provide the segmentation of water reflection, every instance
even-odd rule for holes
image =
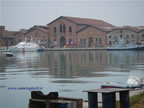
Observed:
[[[138,63],[143,64],[144,56],[143,57],[144,52],[128,51],[114,51],[110,52],[102,51],[83,51],[79,52],[75,51],[69,51],[65,52],[62,51],[58,52],[48,52],[44,53],[43,57],[42,62],[46,66],[42,65],[43,67],[48,66],[49,68],[49,74],[55,76],[53,77],[62,78],[66,78],[85,77],[94,77],[103,75],[105,74],[93,75],[93,72],[97,72],[114,71],[123,71],[123,72],[132,70],[129,67],[129,66],[134,65]]]
[[[140,72],[144,72],[144,51],[49,51],[40,53],[36,52],[22,53],[14,53],[14,58],[7,58],[2,54],[0,54],[0,96],[2,97],[0,101],[0,105],[2,105],[2,108],[7,108],[11,107],[16,108],[26,108],[28,104],[28,101],[30,97],[30,91],[12,91],[8,90],[8,87],[34,87],[38,86],[43,88],[42,91],[46,94],[51,91],[56,91],[60,92],[60,96],[68,96],[70,95],[74,97],[86,99],[87,98],[86,94],[82,92],[84,90],[97,88],[101,87],[99,86],[106,81],[111,82],[120,82],[124,83],[127,79],[130,72],[134,72],[135,73]],[[12,98],[15,97],[15,99]],[[9,104],[6,103],[9,102]]]
[[[54,52],[34,53],[16,53],[14,58],[13,59],[9,59],[5,58],[1,55],[0,56],[0,72],[5,72],[7,68],[8,69],[10,69],[7,71],[16,72],[29,72],[29,73],[32,77],[36,77],[38,75],[51,75],[51,77],[60,78],[66,78],[85,77],[98,77],[102,76],[109,75],[108,73],[101,73],[104,72],[108,71],[119,72],[127,72],[131,70],[133,70],[131,66],[138,64],[143,66],[144,62],[144,52],[140,51],[139,52],[135,51],[79,51],[52,51]],[[95,72],[102,72],[97,74],[92,74]]]

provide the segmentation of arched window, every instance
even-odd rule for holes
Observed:
[[[69,32],[72,32],[72,27],[70,26],[69,28]]]
[[[132,33],[131,37],[134,38],[135,37]]]
[[[54,27],[54,33],[56,33],[56,27]]]
[[[86,45],[86,39],[84,39],[84,45]]]
[[[91,37],[89,37],[88,43],[88,47],[92,47],[93,45],[93,38]]]
[[[96,45],[98,45],[98,38],[96,38]]]
[[[144,38],[144,34],[142,34],[142,38]]]
[[[111,35],[109,35],[109,39],[111,39]]]
[[[109,41],[109,45],[112,45],[112,43],[113,42]]]
[[[99,44],[102,44],[102,40],[103,39],[99,38]]]
[[[64,34],[66,32],[66,28],[64,23],[63,25],[63,30]]]
[[[62,32],[62,24],[60,24],[60,32]]]
[[[80,40],[80,45],[84,44],[83,43],[83,40],[81,38]]]
[[[126,40],[126,44],[129,44],[129,40]]]
[[[120,35],[120,38],[124,37],[122,36],[124,35]]]
[[[127,40],[129,37],[129,35],[126,35]]]

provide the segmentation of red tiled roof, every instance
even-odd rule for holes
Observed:
[[[48,33],[48,29],[38,28],[36,29],[40,29],[38,30]]]
[[[67,18],[66,19],[71,21],[77,24],[80,24],[93,25],[105,27],[114,27],[114,25],[108,23],[101,20],[94,19],[84,18],[70,17],[66,16],[62,16],[63,18]]]
[[[95,26],[91,25],[88,25],[77,31],[77,33],[78,33],[88,28],[89,27],[93,27],[102,31],[107,32],[111,31],[116,27],[105,27],[97,26],[93,25]]]
[[[114,30],[122,29],[121,30],[127,29],[135,32],[139,32],[141,29],[136,28],[138,27],[130,26],[125,26],[121,27],[115,27],[111,30],[113,31]]]
[[[72,17],[66,16],[62,16],[58,18],[48,24],[49,25],[61,18],[63,18],[69,21],[78,25],[94,25],[104,27],[115,27],[115,26],[104,21],[95,19],[84,18]]]
[[[24,34],[26,34],[32,31],[33,30],[37,29],[44,32],[48,33],[48,26],[40,26],[36,25],[34,26],[27,30],[28,31]]]
[[[125,26],[122,28],[126,28],[133,31],[138,32],[141,30],[137,28],[132,26]]]

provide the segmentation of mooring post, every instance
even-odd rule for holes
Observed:
[[[88,108],[98,108],[98,104],[97,93],[88,92]]]
[[[113,92],[110,92],[112,93],[102,93],[102,94],[103,108],[116,108],[116,95],[115,94],[117,93]]]
[[[130,104],[129,95],[129,91],[128,90],[126,91],[121,91],[120,94],[120,108],[130,108]]]

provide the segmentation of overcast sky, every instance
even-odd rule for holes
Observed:
[[[7,30],[13,30],[15,31],[23,28],[26,29],[30,28],[34,25],[45,25],[49,23],[55,19],[60,16],[70,16],[77,17],[90,18],[103,20],[117,26],[122,26],[126,25],[135,26],[144,26],[144,0],[0,0],[0,25],[5,25],[5,26]]]

